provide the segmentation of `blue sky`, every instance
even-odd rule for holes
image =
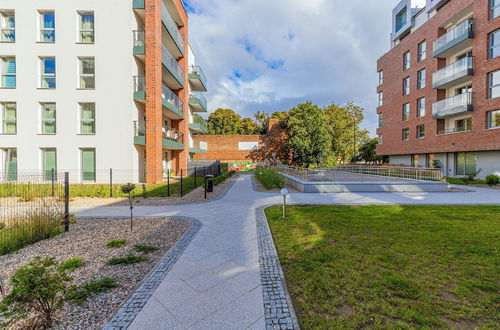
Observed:
[[[189,31],[190,43],[195,53],[197,64],[202,66],[209,80],[209,91],[207,95],[210,113],[219,107],[231,108],[243,116],[250,116],[258,110],[268,112],[288,110],[292,106],[309,100],[321,106],[332,103],[343,104],[352,101],[366,108],[364,126],[374,133],[377,122],[375,113],[376,101],[376,60],[389,49],[389,35],[391,24],[391,11],[397,2],[393,0],[349,0],[183,0],[190,19]]]

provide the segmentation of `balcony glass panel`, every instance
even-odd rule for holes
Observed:
[[[172,37],[175,43],[181,52],[182,53],[184,53],[184,40],[181,34],[177,25],[174,21],[170,15],[168,10],[166,6],[162,3],[162,20],[165,26]]]
[[[174,94],[167,86],[163,84],[162,87],[162,98],[179,110],[182,114],[184,104],[179,98],[179,97]]]
[[[433,73],[433,87],[435,88],[442,85],[453,81],[460,78],[467,76],[473,68],[473,57],[466,57],[443,68],[437,72]]]
[[[454,41],[463,37],[469,34],[469,31],[472,31],[473,19],[468,19],[458,25],[433,42],[433,52],[437,52],[441,49],[443,49]]]
[[[192,75],[198,76],[200,80],[205,87],[207,86],[207,79],[205,74],[200,66],[190,66],[189,69],[189,74]]]
[[[204,109],[207,109],[207,101],[203,93],[199,92],[191,92],[189,98],[192,99],[196,100],[202,105]]]
[[[162,59],[163,61],[169,69],[173,71],[172,73],[177,77],[175,78],[181,82],[185,81],[184,80],[184,72],[182,68],[180,66],[177,61],[163,44],[162,46]]]
[[[440,118],[460,114],[469,111],[472,105],[472,92],[461,94],[456,96],[439,101],[433,104],[432,114],[434,118]]]

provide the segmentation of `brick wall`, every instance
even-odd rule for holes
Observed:
[[[500,109],[500,98],[487,100],[487,74],[500,68],[500,58],[487,60],[488,34],[500,28],[500,17],[489,21],[488,1],[460,0],[452,0],[430,20],[411,34],[403,39],[400,44],[392,49],[377,62],[378,70],[383,70],[384,78],[383,84],[377,88],[377,92],[383,91],[383,105],[377,109],[377,113],[383,113],[383,127],[377,129],[377,133],[382,135],[383,143],[376,148],[379,155],[390,155],[491,150],[500,150],[500,129],[487,130],[487,111]],[[472,80],[473,94],[472,130],[468,132],[442,135],[436,135],[438,121],[432,118],[432,104],[445,97],[438,90],[432,88],[432,73],[443,67],[443,63],[432,57],[432,42],[438,38],[443,32],[441,25],[470,6],[473,11],[475,37],[473,41],[474,75]],[[417,108],[417,98],[426,97],[426,115],[421,118],[416,118]],[[427,44],[427,56],[425,60],[417,63],[418,44],[425,40]],[[426,68],[426,87],[417,91],[417,71]],[[410,103],[410,121],[402,122],[402,107],[403,103]],[[403,53],[411,51],[411,66],[409,70],[403,71]],[[402,96],[402,82],[404,78],[410,76],[410,95]],[[417,125],[425,125],[426,135],[424,139],[416,139],[416,129]],[[410,129],[410,141],[402,141],[402,131],[405,127]]]

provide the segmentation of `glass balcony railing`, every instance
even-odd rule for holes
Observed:
[[[207,84],[207,79],[205,74],[200,66],[190,66],[189,69],[189,78],[192,79],[199,79],[202,84],[204,88],[204,90],[206,90]]]
[[[433,42],[433,55],[436,56],[454,46],[460,42],[472,36],[473,30],[473,18],[466,20],[459,24],[455,27]]]
[[[206,132],[208,131],[207,122],[204,118],[197,114],[194,114],[193,113],[192,118],[190,125],[192,127],[200,130],[204,132]]]
[[[439,101],[434,103],[432,107],[432,114],[433,118],[442,118],[455,115],[462,114],[467,112],[472,111],[472,91],[467,93],[461,94],[456,96]]]
[[[207,111],[208,103],[203,93],[199,92],[191,92],[189,95],[190,104],[191,103],[197,103],[201,105],[205,111]]]
[[[466,77],[472,75],[473,65],[473,57],[466,57],[449,65],[434,73],[433,74],[433,88],[439,87],[454,81],[458,79]]]
[[[145,54],[145,32],[141,30],[136,30],[134,31],[133,32],[133,40],[134,54]]]
[[[162,98],[168,103],[177,109],[180,114],[183,114],[183,110],[184,104],[177,95],[174,94],[167,86],[163,84],[162,87]]]
[[[183,85],[184,85],[184,71],[176,60],[164,45],[162,45],[162,58],[163,62],[172,73],[179,82]]]
[[[176,129],[167,126],[163,126],[162,129],[162,139],[167,140],[168,140],[184,144],[184,133]],[[146,135],[146,122],[144,121],[134,121],[134,136],[139,137],[145,137]]]
[[[451,128],[447,129],[437,130],[437,134],[440,135],[447,134],[464,132],[471,131],[471,128],[469,127],[454,127],[456,128]]]
[[[170,15],[170,14],[166,6],[162,3],[162,20],[164,25],[174,41],[174,42],[179,49],[182,54],[184,54],[184,40],[181,34],[177,25]]]

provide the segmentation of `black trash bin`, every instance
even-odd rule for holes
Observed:
[[[206,191],[209,192],[213,192],[214,190],[214,176],[212,175],[206,175],[205,178]]]

